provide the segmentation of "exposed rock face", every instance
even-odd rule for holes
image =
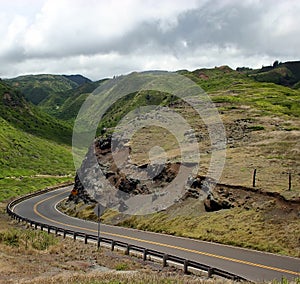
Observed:
[[[217,210],[226,209],[230,209],[230,208],[234,207],[233,203],[227,200],[222,198],[222,197],[217,195],[213,193],[210,193],[204,201],[205,210],[208,212],[219,211]]]
[[[70,195],[69,196],[69,201],[73,201],[76,203],[77,203],[82,200],[83,202],[87,204],[96,203],[96,201],[89,196],[81,182],[77,173],[75,177],[75,182],[74,187]]]
[[[98,138],[90,148],[76,176],[74,188],[70,196],[69,200],[74,200],[81,199],[85,202],[96,202],[93,200],[100,200],[109,207],[117,207],[121,212],[124,206],[116,196],[121,193],[125,193],[129,196],[134,195],[145,195],[153,193],[168,185],[177,175],[180,167],[180,163],[167,163],[163,165],[158,165],[154,164],[148,165],[136,165],[128,162],[126,166],[126,172],[135,173],[132,175],[126,175],[123,171],[119,169],[115,162],[111,149],[111,137],[105,138]],[[154,178],[146,179],[142,178],[143,174],[139,179],[139,171],[144,174],[146,170],[149,176]],[[117,155],[124,155],[127,153],[118,152]],[[130,151],[128,146],[128,151]]]
[[[118,207],[119,211],[126,210],[126,206],[118,199],[119,204],[114,204],[115,201],[114,194],[119,194],[113,188],[130,195],[147,195],[166,186],[176,178],[180,167],[180,163],[168,163],[164,165],[149,165],[145,164],[139,166],[127,164],[127,169],[130,173],[130,166],[135,167],[135,174],[137,169],[144,170],[146,167],[149,175],[154,177],[150,181],[137,178],[133,178],[124,174],[116,165],[111,150],[111,137],[105,138],[98,138],[95,142],[94,146],[91,146],[75,178],[75,183],[73,191],[68,199],[77,202],[81,199],[86,203],[96,203],[95,199],[100,200],[106,199],[106,205],[112,207]],[[183,191],[181,199],[192,198],[198,199],[202,201],[206,211],[210,212],[224,209],[228,209],[237,206],[237,204],[227,191],[217,185],[216,188],[213,180],[202,176],[190,177]]]

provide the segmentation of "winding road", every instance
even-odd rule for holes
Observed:
[[[234,247],[230,246],[167,235],[101,224],[101,236],[158,251],[188,259],[219,268],[255,282],[260,281],[269,281],[275,279],[280,280],[284,277],[290,279],[300,278],[300,259]],[[37,222],[42,222],[46,224],[80,232],[97,235],[97,223],[70,217],[60,212],[56,208],[56,204],[69,195],[71,187],[65,187],[22,201],[13,207],[13,211],[19,215]]]

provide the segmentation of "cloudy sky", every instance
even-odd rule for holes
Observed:
[[[82,74],[94,80],[135,71],[160,69],[164,70],[193,69],[201,67],[212,67],[226,64],[233,68],[240,66],[249,66],[255,68],[271,64],[275,61],[300,60],[300,0],[210,0],[41,0],[0,0],[0,74],[1,78],[14,77],[21,74],[51,73],[58,74]]]

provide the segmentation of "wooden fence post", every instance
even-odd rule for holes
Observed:
[[[256,175],[257,169],[254,169],[253,176],[253,187],[257,186],[256,185]]]
[[[289,185],[288,190],[290,191],[292,187],[292,175],[290,171],[289,174]]]

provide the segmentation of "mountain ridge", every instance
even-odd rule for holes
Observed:
[[[13,87],[14,87],[22,92],[27,100],[36,105],[39,105],[53,94],[58,93],[62,94],[67,91],[75,88],[87,82],[91,82],[91,80],[81,75],[65,75],[43,74],[36,75],[24,75],[13,78],[4,80]]]

